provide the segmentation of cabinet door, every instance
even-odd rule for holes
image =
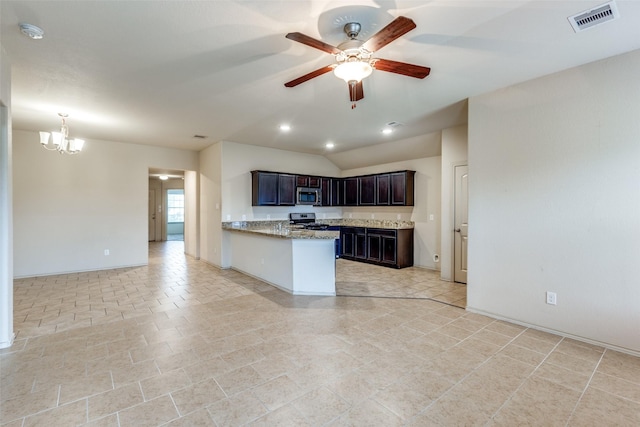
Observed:
[[[279,200],[279,205],[295,205],[296,199],[296,176],[289,174],[279,174],[278,186]]]
[[[381,261],[382,249],[381,245],[382,237],[377,234],[371,234],[371,229],[369,229],[367,233],[367,251],[368,249],[367,259],[370,261],[379,262]]]
[[[347,227],[342,227],[340,231],[341,253],[341,257],[349,258],[354,256],[354,245],[355,233],[353,228]]]
[[[308,187],[309,185],[309,177],[307,176],[297,175],[296,178],[296,186],[299,187]]]
[[[414,206],[414,171],[405,171],[390,174],[391,202],[392,205]]]
[[[278,173],[254,171],[252,173],[252,206],[274,206],[278,204]]]
[[[321,192],[321,205],[324,206],[330,206],[331,204],[331,179],[329,178],[321,178],[321,186],[320,184]]]
[[[367,250],[366,229],[364,228],[355,228],[355,244],[354,251],[355,251],[354,255],[356,259],[360,259],[365,260],[367,259]]]
[[[321,177],[315,176],[312,176],[308,177],[308,186],[312,188],[320,188],[321,186]]]
[[[377,205],[390,205],[390,174],[381,174],[376,176]]]
[[[357,206],[358,202],[358,177],[348,178],[344,179],[344,206]]]
[[[375,205],[376,185],[376,176],[372,175],[370,176],[364,176],[358,178],[358,205],[363,206],[370,206]]]
[[[380,261],[385,264],[396,265],[397,255],[397,241],[396,237],[382,236],[381,239],[381,252]]]
[[[331,178],[331,197],[330,206],[344,206],[344,189],[343,184],[344,186],[343,180],[339,178]]]
[[[413,266],[414,258],[414,229],[397,229],[396,255],[395,268],[401,268]]]

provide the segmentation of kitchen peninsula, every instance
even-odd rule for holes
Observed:
[[[335,240],[340,238],[340,230],[309,230],[290,227],[288,221],[243,221],[241,222],[222,222],[224,238],[228,239],[230,251],[230,264],[232,268],[257,278],[295,295],[335,295],[335,267],[336,249]],[[387,230],[410,235],[410,260],[413,264],[413,222],[404,221],[346,219],[332,219],[321,221],[332,228],[337,227],[345,229],[357,227],[363,230]],[[372,233],[368,246],[379,247],[382,255],[385,244],[376,246],[380,233]]]

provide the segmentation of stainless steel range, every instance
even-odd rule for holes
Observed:
[[[289,216],[290,223],[293,227],[306,229],[311,230],[325,230],[329,228],[327,224],[316,223],[316,218],[315,213],[290,213]]]

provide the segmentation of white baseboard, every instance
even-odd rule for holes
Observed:
[[[640,352],[632,349],[616,346],[608,343],[590,339],[583,337],[570,334],[560,331],[543,327],[538,325],[526,323],[518,320],[505,317],[471,307],[467,305],[466,310],[473,313],[479,314],[499,320],[501,320],[529,328],[568,338],[590,344],[602,347],[623,353],[632,355],[640,358]]]

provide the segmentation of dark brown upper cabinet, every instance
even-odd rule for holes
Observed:
[[[295,205],[295,175],[261,171],[252,171],[252,206],[270,206]]]
[[[279,179],[278,192],[279,190],[279,206],[288,205],[292,206],[296,204],[296,196],[295,175],[287,174],[280,174]]]
[[[331,178],[326,177],[322,177],[320,181],[321,181],[320,190],[321,188],[321,206],[331,206],[331,195],[332,191],[331,184]]]
[[[391,205],[406,206],[414,206],[414,181],[415,171],[403,171],[399,172],[390,173],[390,193]]]
[[[296,175],[296,186],[298,187],[321,188],[321,177],[315,176]]]
[[[359,198],[358,177],[354,177],[350,178],[344,178],[344,206],[358,206]]]
[[[340,178],[331,178],[330,181],[331,189],[331,193],[330,206],[340,206],[344,205],[344,180]]]
[[[358,206],[372,206],[376,205],[376,177],[377,176],[373,175],[358,177]]]
[[[376,187],[377,205],[385,206],[390,204],[390,174],[380,174],[376,176]]]
[[[414,187],[415,171],[401,171],[344,178],[335,178],[262,171],[252,171],[252,206],[293,206],[296,202],[296,187],[307,187],[320,189],[322,199],[321,206],[414,206]]]

